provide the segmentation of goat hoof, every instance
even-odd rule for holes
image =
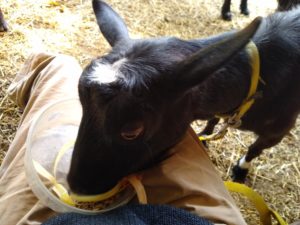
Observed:
[[[222,12],[222,19],[227,21],[231,21],[232,20],[232,16],[231,12]]]
[[[0,32],[3,32],[8,31],[8,26],[6,22],[5,21],[2,25],[0,22]]]
[[[235,165],[232,169],[232,176],[231,176],[233,181],[236,182],[241,183],[245,183],[247,175],[249,170],[248,169],[244,169],[240,167],[237,165]]]
[[[241,14],[248,16],[250,13],[250,12],[247,8],[245,9],[241,9]]]
[[[208,147],[207,141],[203,140],[201,140],[202,143],[207,149]],[[205,134],[201,132],[199,133],[197,133],[197,135],[198,137],[205,136]]]

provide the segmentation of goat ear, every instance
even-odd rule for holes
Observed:
[[[127,28],[124,22],[120,16],[106,3],[100,0],[93,0],[92,5],[93,3],[93,8],[97,21],[99,27],[106,40],[107,40],[112,47],[116,45],[116,43],[121,42],[125,42],[129,40],[129,36]]]
[[[199,84],[207,78],[214,72],[222,66],[244,47],[250,40],[250,38],[254,35],[260,24],[262,20],[262,17],[258,17],[253,21],[245,28],[238,32],[232,34],[221,41],[200,50],[188,58],[181,62],[180,62],[176,71],[178,71],[176,80],[178,83],[177,87],[183,88],[183,90],[190,88]]]

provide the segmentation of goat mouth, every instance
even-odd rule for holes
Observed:
[[[120,186],[121,181],[117,181],[115,182],[110,182],[109,184],[105,183],[99,183],[101,182],[93,183],[94,184],[90,183],[87,187],[86,185],[82,186],[83,185],[77,185],[81,183],[80,182],[76,182],[68,183],[68,192],[76,197],[77,196],[95,196],[102,195],[108,193],[110,193],[111,190],[115,190],[117,188],[116,187]]]
[[[73,192],[71,192],[70,197],[74,200],[80,202],[95,202],[104,201],[113,197],[117,195],[121,192],[125,190],[128,186],[132,186],[138,196],[138,198],[140,202],[146,202],[147,200],[145,191],[142,183],[141,182],[142,177],[139,175],[133,174],[135,175],[130,175],[124,178],[119,182],[112,188],[109,190],[100,194],[88,195],[77,194]]]
[[[125,182],[121,181],[122,182],[117,183],[114,187],[107,191],[99,194],[80,194],[73,192],[70,193],[71,198],[77,201],[82,202],[97,202],[105,200],[112,197],[118,193],[125,189],[126,185],[125,186]]]

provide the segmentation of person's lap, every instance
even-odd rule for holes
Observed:
[[[78,98],[77,86],[79,77],[81,73],[81,68],[76,60],[71,57],[62,55],[55,56],[42,53],[32,55],[26,62],[24,67],[16,77],[9,89],[9,93],[12,98],[24,111],[17,133],[0,168],[0,224],[4,225],[19,224],[39,224],[56,213],[38,202],[27,183],[24,168],[24,162],[25,144],[27,133],[33,119],[45,105],[58,101],[64,98]],[[198,215],[209,219],[215,223],[236,224],[245,224],[239,211],[230,195],[225,188],[221,179],[209,158],[204,148],[191,128],[183,140],[171,150],[176,153],[155,167],[143,172],[143,183],[145,187],[149,203],[156,204],[167,204],[188,210]]]

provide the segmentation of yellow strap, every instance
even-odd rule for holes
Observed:
[[[73,193],[70,194],[71,198],[77,201],[82,202],[97,202],[105,200],[109,198],[110,198],[118,193],[125,188],[124,187],[121,183],[118,183],[115,187],[108,191],[104,193],[95,195],[77,195]]]
[[[252,70],[251,82],[247,97],[244,102],[238,110],[238,113],[237,118],[240,119],[250,108],[254,102],[254,101],[253,97],[256,92],[258,84],[260,78],[259,73],[260,75],[260,56],[257,47],[253,41],[250,41],[246,47],[246,51],[248,52],[248,55],[252,56],[250,61]]]
[[[240,124],[240,120],[245,113],[250,109],[253,104],[255,100],[253,97],[255,95],[260,77],[259,75],[260,73],[260,58],[258,50],[254,42],[250,41],[246,46],[246,50],[251,59],[250,60],[251,67],[252,69],[251,82],[247,97],[246,98],[233,116],[219,115],[216,116],[218,117],[222,117],[227,119],[226,125],[227,124],[233,127],[238,127]],[[212,140],[216,140],[222,138],[226,133],[228,126],[226,128],[222,129],[218,132],[207,136],[201,136],[199,137],[200,141]],[[231,120],[231,123],[227,122]]]
[[[271,215],[280,225],[288,225],[277,212],[269,208],[262,197],[256,192],[249,187],[243,184],[233,182],[229,181],[225,181],[224,183],[227,189],[232,192],[236,192],[241,194],[245,196],[252,202],[259,213],[260,217],[261,224],[266,225],[272,225]]]
[[[118,183],[115,187],[108,191],[104,193],[96,195],[77,195],[73,193],[72,192],[70,196],[68,196],[72,199],[76,201],[85,202],[97,202],[105,200],[115,195],[124,189],[124,185],[123,185],[120,183]],[[53,168],[53,173],[55,177],[56,173],[56,172],[58,164],[61,159],[68,149],[69,149],[74,146],[75,142],[75,140],[71,140],[64,144],[63,146],[59,151],[56,156]],[[65,195],[69,195],[67,192]]]
[[[199,140],[202,141],[213,140],[217,140],[222,138],[226,135],[228,126],[225,125],[221,130],[217,132],[210,135],[207,135],[199,136]]]
[[[129,176],[125,178],[134,188],[137,194],[137,196],[139,203],[144,204],[148,203],[147,202],[147,197],[143,184],[141,182],[139,177],[135,175],[129,175]]]
[[[57,154],[57,155],[54,162],[53,171],[53,175],[56,176],[56,172],[58,164],[62,157],[68,149],[69,149],[74,146],[75,142],[75,140],[70,140],[70,141],[63,145],[63,146],[59,151]]]
[[[54,176],[47,171],[44,167],[40,165],[37,161],[33,160],[33,162],[35,169],[41,176],[50,181],[53,185],[52,189],[56,194],[59,198],[61,200],[67,204],[73,206],[75,205],[75,203],[69,195],[68,192],[61,184],[57,183],[57,182]]]

